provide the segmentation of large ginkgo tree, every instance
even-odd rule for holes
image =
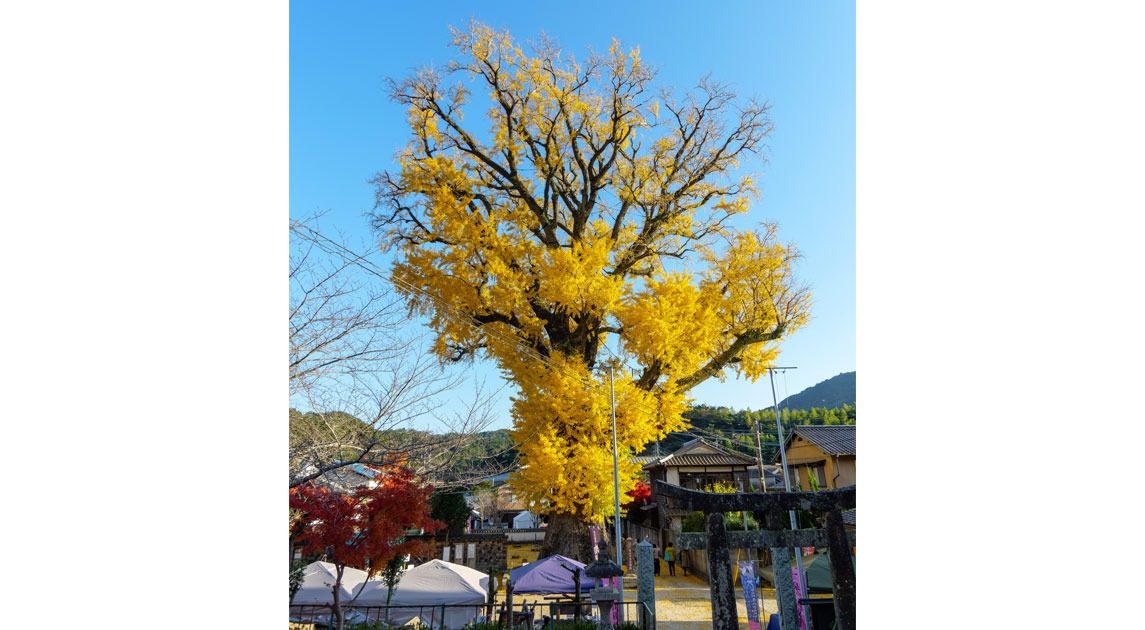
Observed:
[[[476,22],[452,32],[456,58],[441,69],[425,68],[390,84],[392,99],[407,107],[411,137],[397,155],[398,166],[375,176],[377,203],[373,218],[384,248],[395,254],[392,278],[414,312],[425,316],[436,333],[435,351],[445,360],[491,359],[517,387],[511,414],[523,465],[512,481],[516,496],[550,517],[542,555],[557,553],[585,561],[591,557],[585,529],[614,515],[611,415],[614,391],[621,493],[632,488],[640,470],[627,456],[684,425],[688,391],[703,381],[733,372],[754,380],[776,359],[779,341],[808,322],[810,293],[792,275],[795,247],[778,242],[774,224],[735,230],[732,219],[748,211],[757,193],[755,178],[740,169],[741,160],[761,156],[772,127],[765,104],[739,99],[729,87],[704,77],[689,91],[655,86],[655,72],[638,54],[618,44],[579,61],[545,37],[523,48],[509,34]]]

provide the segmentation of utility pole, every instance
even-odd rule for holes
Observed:
[[[774,379],[774,369],[797,369],[792,367],[785,367],[777,368],[769,367],[768,369],[773,399],[773,404],[779,440],[779,446],[783,470],[784,485],[787,492],[791,492],[790,481],[790,476],[785,453],[785,440],[777,400]],[[799,576],[799,591],[797,595],[797,599],[806,599],[807,595],[806,586],[806,581],[802,563],[802,549],[794,548],[794,555]],[[790,510],[789,514],[791,525],[793,531],[799,529],[794,509]],[[804,606],[799,606],[805,618],[810,618],[808,609]]]
[[[759,427],[759,419],[752,413],[752,421],[754,436],[756,444],[756,456],[761,492],[767,492],[765,470],[762,455],[762,448]]]

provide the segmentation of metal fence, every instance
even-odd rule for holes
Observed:
[[[345,626],[349,628],[356,625],[395,626],[420,624],[438,630],[445,628],[457,628],[478,621],[486,621],[487,605],[463,604],[465,605],[387,606],[343,606]],[[331,625],[332,606],[324,605],[290,605],[290,622],[296,624],[313,624],[319,628]]]
[[[642,630],[655,630],[655,618],[650,608],[642,602],[634,601],[621,602],[614,603],[611,618],[612,625],[628,622],[634,624]],[[550,629],[565,621],[575,620],[577,604],[565,601],[549,603],[537,604],[534,613],[534,628],[544,630]],[[580,619],[599,624],[600,608],[587,598],[578,605],[581,609]]]
[[[477,623],[493,623],[507,630],[549,630],[576,618],[576,605],[568,602],[537,602],[515,606],[511,612],[506,610],[504,604],[409,606],[344,606],[344,622],[347,629],[357,626],[390,627],[420,624],[436,630],[452,630]],[[629,622],[644,630],[655,630],[655,619],[649,607],[637,600],[613,604],[613,624]],[[325,605],[290,605],[290,623],[323,628],[331,626],[332,607]],[[600,621],[599,607],[587,599],[580,603],[580,619],[596,623]]]

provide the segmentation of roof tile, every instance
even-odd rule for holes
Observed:
[[[856,455],[856,425],[801,425],[793,427],[791,436],[798,435],[816,446],[829,455]]]

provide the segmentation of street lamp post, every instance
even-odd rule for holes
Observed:
[[[616,422],[616,410],[614,384],[614,365],[609,365],[611,422],[614,472],[614,537],[614,542],[618,564],[621,556],[621,534],[619,488],[618,453],[618,448]],[[622,578],[618,581],[617,596],[617,602],[621,605],[620,612],[620,620],[623,621],[623,585]]]

